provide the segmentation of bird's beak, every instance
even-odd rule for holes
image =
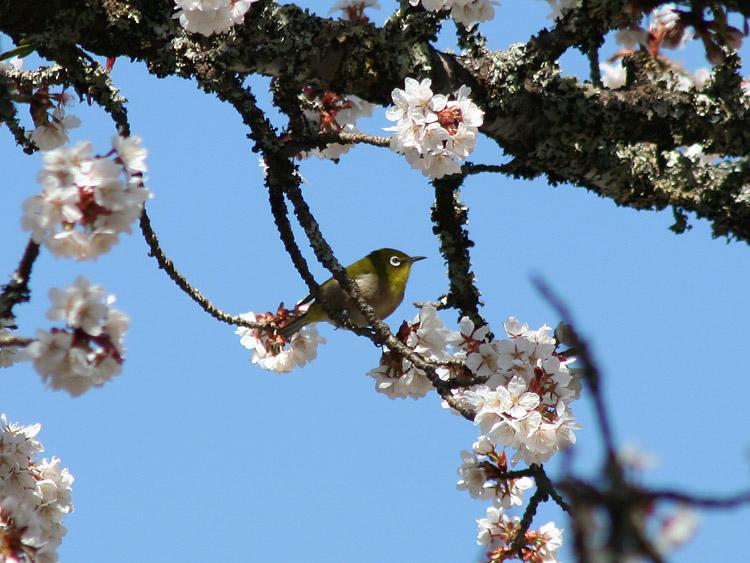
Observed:
[[[423,256],[414,256],[409,258],[409,261],[412,263],[422,260],[423,260],[427,257]]]

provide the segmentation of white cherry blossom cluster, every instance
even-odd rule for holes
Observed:
[[[391,140],[391,148],[404,155],[413,168],[420,170],[424,175],[434,179],[460,172],[460,162],[469,156],[475,147],[478,129],[483,124],[483,113],[469,97],[471,89],[462,85],[457,92],[449,96],[432,92],[430,78],[420,81],[406,77],[404,90],[397,88],[392,91],[393,106],[387,110],[386,117],[397,124],[385,130],[396,132]]]
[[[467,317],[461,320],[461,335],[464,341],[457,356],[465,356],[466,366],[474,375],[486,378],[485,383],[457,393],[476,410],[475,422],[494,446],[517,450],[511,462],[544,463],[555,453],[575,443],[574,430],[579,428],[568,405],[580,395],[579,382],[566,366],[570,360],[556,353],[556,341],[548,334],[550,329],[546,325],[535,331],[511,317],[503,324],[509,338],[490,341],[487,327],[476,328]]]
[[[691,72],[680,64],[659,54],[661,48],[681,48],[692,35],[689,28],[685,27],[674,4],[665,4],[654,9],[651,13],[651,20],[647,30],[638,25],[634,27],[619,30],[616,35],[616,41],[630,48],[619,52],[607,63],[599,64],[602,75],[602,82],[607,88],[616,89],[626,85],[626,71],[620,59],[634,48],[640,46],[645,49],[654,57],[658,57],[663,64],[664,70],[658,73],[648,72],[649,78],[654,81],[659,80],[665,81],[667,88],[679,91],[688,91],[692,89],[702,92],[710,76],[710,70],[703,67]]]
[[[509,517],[500,507],[492,506],[487,509],[486,517],[478,520],[479,531],[477,543],[481,545],[487,545],[494,548],[488,554],[488,561],[504,561],[515,556],[511,554],[511,545],[514,541],[520,528],[520,517]],[[553,522],[549,522],[536,531],[530,530],[525,533],[525,542],[522,549],[525,555],[524,561],[537,561],[541,563],[558,563],[557,553],[562,545],[562,530],[558,529]]]
[[[359,118],[372,116],[376,106],[354,95],[348,95],[340,96],[333,92],[307,87],[300,97],[303,113],[311,128],[321,133],[341,132],[346,133],[361,133],[356,126],[356,122]],[[351,149],[351,144],[330,143],[323,149],[313,149],[300,155],[303,158],[314,156],[318,158],[335,160]]]
[[[143,183],[146,151],[142,146],[140,138],[114,136],[113,149],[105,156],[93,156],[90,142],[83,142],[73,147],[64,147],[44,154],[43,167],[38,176],[43,192],[27,199],[23,206],[22,227],[31,233],[32,239],[39,244],[44,243],[56,256],[80,259],[93,259],[107,252],[116,243],[121,232],[130,232],[131,225],[141,214],[144,203],[151,195]]]
[[[54,328],[50,331],[38,330],[36,339],[26,347],[25,352],[47,384],[54,389],[64,389],[73,396],[79,396],[92,387],[100,387],[121,371],[124,355],[124,336],[129,326],[129,317],[111,305],[115,302],[114,296],[108,295],[102,287],[90,284],[86,278],[78,277],[72,286],[62,290],[54,288],[49,291],[52,305],[47,313],[48,319],[66,322],[66,329]]]
[[[71,497],[73,477],[57,458],[34,460],[44,449],[43,445],[35,438],[40,429],[40,425],[21,426],[9,423],[3,413],[0,417],[0,557],[2,561],[13,562],[30,561],[36,563],[53,563],[58,560],[57,549],[67,531],[62,523],[65,516],[73,511]]]
[[[435,12],[443,10],[450,10],[452,18],[457,22],[461,23],[466,26],[470,26],[478,22],[488,21],[494,18],[494,9],[492,0],[409,0],[410,6],[416,6],[421,4],[424,9],[431,12]]]
[[[528,477],[523,477],[512,479],[502,477],[508,470],[506,452],[498,453],[488,437],[482,436],[473,445],[473,452],[461,451],[462,464],[457,471],[461,478],[457,484],[458,489],[467,490],[472,497],[481,500],[491,500],[499,507],[503,509],[509,509],[515,506],[521,506],[523,502],[523,492],[533,485],[532,479]]]
[[[488,326],[476,327],[468,317],[460,319],[460,332],[449,331],[441,321],[434,306],[424,305],[412,323],[403,322],[397,336],[404,344],[426,359],[438,363],[437,373],[441,379],[448,380],[455,367],[449,364],[448,360],[463,360],[463,370],[485,382],[464,390],[458,389],[453,392],[476,412],[475,423],[481,427],[484,440],[496,447],[516,450],[511,462],[544,463],[555,453],[573,444],[578,426],[569,405],[580,395],[580,383],[566,365],[573,360],[556,352],[556,342],[546,325],[535,331],[511,317],[504,324],[508,339],[491,339]],[[376,379],[376,389],[392,398],[423,397],[432,387],[424,372],[399,355],[385,349],[378,367],[367,374]]]
[[[27,136],[40,150],[45,151],[53,150],[64,145],[69,141],[67,130],[79,127],[81,122],[78,117],[66,114],[66,107],[72,104],[73,98],[65,92],[56,94],[50,93],[48,87],[44,86],[36,90],[31,98],[30,107],[31,114],[35,127],[33,131],[27,132]]]
[[[56,149],[64,145],[69,141],[67,130],[79,127],[81,122],[79,118],[73,115],[66,115],[64,107],[61,104],[53,109],[52,113],[43,112],[43,117],[35,121],[35,130],[26,133],[28,137],[41,151],[48,151]]]
[[[300,329],[288,339],[284,337],[271,327],[261,328],[238,327],[235,331],[236,335],[240,336],[240,344],[253,352],[251,362],[266,370],[282,373],[290,372],[296,367],[302,367],[317,356],[317,346],[326,342],[318,333],[315,327],[309,325]],[[257,313],[249,312],[239,316],[244,319],[252,322],[269,323],[285,319],[288,313],[282,304],[276,314],[268,313]]]
[[[467,490],[473,498],[492,501],[494,505],[488,508],[486,518],[477,520],[478,526],[477,543],[481,545],[494,545],[501,554],[515,540],[520,521],[517,517],[510,517],[505,511],[522,506],[524,492],[533,486],[533,480],[526,476],[514,478],[507,477],[508,469],[507,458],[504,451],[499,453],[491,441],[484,435],[473,444],[473,452],[460,452],[463,463],[457,470],[461,478],[457,484],[458,489]],[[526,536],[527,544],[524,548],[539,557],[539,561],[553,562],[557,551],[562,543],[562,531],[556,528],[554,523],[550,522],[537,531],[527,531]],[[504,559],[489,559],[492,561]]]
[[[256,0],[175,0],[175,7],[177,11],[173,17],[179,20],[182,27],[189,32],[209,36],[229,31],[234,25],[243,23],[246,12]]]
[[[445,327],[440,319],[434,306],[426,304],[411,323],[405,321],[401,326],[396,336],[405,345],[428,360],[445,360],[450,359],[449,349],[457,342],[457,335]],[[433,387],[423,370],[416,367],[408,360],[395,353],[389,352],[386,346],[380,360],[380,365],[367,374],[375,379],[375,389],[392,399],[411,397],[415,399],[425,396]],[[438,374],[443,378],[447,378],[449,374],[447,369],[439,369]]]

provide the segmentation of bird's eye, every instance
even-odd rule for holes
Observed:
[[[390,259],[390,264],[395,267],[399,267],[401,264],[401,260],[396,256],[392,256]]]

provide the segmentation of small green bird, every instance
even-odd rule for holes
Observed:
[[[365,257],[350,265],[346,269],[348,276],[356,282],[363,297],[373,308],[378,316],[384,319],[390,315],[402,302],[406,285],[410,274],[412,263],[426,258],[422,256],[410,256],[398,250],[387,248],[383,248],[372,252]],[[346,310],[354,326],[367,326],[367,321],[335,279],[331,278],[320,286],[320,293],[324,300],[332,307]],[[304,314],[294,320],[278,332],[287,339],[303,327],[313,322],[330,321],[328,315],[320,303],[312,303]],[[312,296],[308,296],[299,304],[306,304],[312,300]]]

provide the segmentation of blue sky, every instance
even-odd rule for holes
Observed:
[[[255,369],[231,328],[208,317],[160,272],[137,231],[93,264],[64,261],[43,252],[34,269],[31,303],[18,308],[21,335],[51,326],[45,317],[50,287],[64,287],[82,273],[118,296],[118,306],[131,316],[126,369],[108,385],[77,399],[46,389],[28,364],[2,371],[2,410],[13,421],[42,424],[41,441],[74,473],[74,513],[65,520],[69,531],[61,549],[61,561],[262,562],[469,562],[477,558],[476,523],[488,506],[455,489],[460,450],[469,449],[478,432],[471,424],[445,412],[434,394],[418,401],[392,401],[377,393],[365,373],[377,365],[380,353],[370,342],[327,326],[320,329],[327,341],[311,365],[285,376]],[[671,212],[635,212],[571,186],[550,187],[544,180],[517,181],[494,174],[467,179],[461,195],[469,206],[472,259],[485,304],[483,314],[497,328],[511,314],[535,327],[559,320],[529,282],[539,274],[565,299],[604,369],[606,398],[619,443],[635,443],[659,456],[662,465],[644,475],[646,484],[681,488],[700,494],[729,494],[748,487],[748,417],[743,400],[750,392],[746,354],[750,257],[746,244],[713,240],[705,222],[692,220],[693,229],[679,237],[670,232]],[[129,101],[130,124],[149,149],[150,216],[164,248],[187,278],[217,305],[228,312],[267,311],[306,293],[277,237],[260,172],[241,123],[232,111],[184,80],[149,77],[144,65],[118,59],[112,77]],[[392,328],[416,313],[410,302],[435,299],[447,289],[445,270],[430,223],[431,186],[397,154],[361,145],[335,164],[315,160],[301,164],[305,194],[339,260],[347,264],[377,247],[391,246],[429,258],[415,266],[404,303],[389,320]],[[28,237],[19,228],[22,200],[38,191],[39,156],[28,157],[15,148],[8,131],[0,131],[2,186],[0,273],[6,277],[15,267]],[[750,508],[721,513],[702,512],[698,536],[674,555],[682,563],[733,559],[743,540]],[[507,1],[497,8],[496,20],[485,27],[493,48],[503,48],[548,24],[546,2]],[[573,406],[583,426],[573,456],[583,476],[596,472],[600,452],[589,401],[584,398]],[[114,128],[102,112],[79,103],[72,111],[84,121],[71,140],[92,140],[100,153],[106,150]],[[480,142],[473,162],[502,161],[494,143]],[[545,507],[535,522],[568,527],[560,511]],[[565,55],[562,68],[571,75],[586,72],[581,56]],[[360,127],[377,135],[386,124],[382,109]],[[698,49],[676,53],[691,67],[701,66]],[[270,107],[265,78],[252,82],[264,106]],[[329,5],[310,1],[304,4],[325,15]],[[396,3],[383,0],[377,23]],[[449,47],[450,33],[442,33],[440,46]]]

